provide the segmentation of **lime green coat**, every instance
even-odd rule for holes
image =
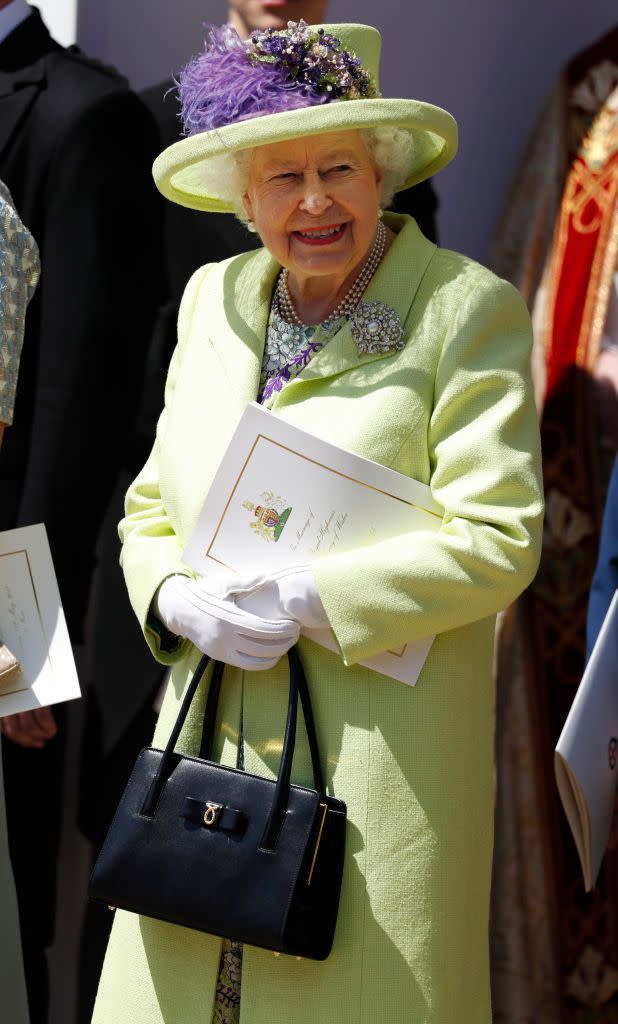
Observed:
[[[251,947],[244,949],[241,1024],[426,1024],[489,1024],[488,909],[493,820],[491,669],[495,612],[509,604],[532,579],[538,560],[542,512],[538,433],[529,375],[530,321],[517,291],[472,261],[429,244],[409,218],[386,218],[399,234],[365,296],[385,302],[399,313],[408,341],[401,352],[359,356],[347,325],[275,399],[273,411],[296,425],[429,484],[445,512],[439,534],[413,534],[320,561],[314,568],[318,587],[343,657],[301,640],[330,792],[348,803],[349,827],[341,904],[333,952],[326,962],[299,961]],[[246,404],[256,396],[271,294],[279,267],[265,250],[199,269],[187,287],[179,315],[179,342],[169,370],[165,405],[151,457],[128,493],[122,558],[131,600],[156,658],[175,662],[154,742],[164,744],[198,654],[186,645],[173,660],[161,653],[145,622],[152,596],[163,579],[181,568],[180,557],[222,456]],[[210,1024],[220,951],[220,939],[118,911],[93,1018],[99,1024]],[[242,701],[247,770],[273,774],[280,754],[287,690],[286,659],[270,673],[225,672],[218,756],[234,764]],[[372,672],[357,663],[380,650],[439,633],[415,689]],[[182,750],[197,752],[201,705],[180,737]],[[311,781],[303,734],[294,767],[297,782]]]

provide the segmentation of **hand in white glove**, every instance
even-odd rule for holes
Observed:
[[[221,596],[221,585],[215,577],[195,580],[178,574],[165,580],[157,592],[153,608],[157,617],[173,634],[189,639],[199,650],[215,659],[247,670],[265,670],[274,667],[278,661],[298,640],[299,624],[280,614],[270,619],[252,613],[237,606],[229,597]]]
[[[311,629],[327,629],[330,624],[320,598],[309,566],[303,565],[280,570],[269,575],[235,573],[218,577],[213,582],[222,598],[232,598],[238,607],[265,619],[293,619],[302,626]]]

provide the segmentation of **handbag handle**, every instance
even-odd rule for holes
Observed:
[[[296,683],[302,706],[310,752],[315,789],[323,796],[325,792],[318,743],[309,691],[303,666],[295,646],[288,653],[288,660],[290,664],[290,683],[292,687],[292,674],[296,674]],[[199,758],[212,761],[212,750],[216,725],[216,719],[224,666],[222,662],[215,662],[208,692],[204,714],[202,736]]]
[[[301,701],[310,751],[315,788],[321,799],[325,800],[325,790],[310,696],[303,667],[295,646],[288,653],[290,680],[287,715],[282,754],[273,802],[260,847],[269,850],[274,850],[287,807],[293,757],[295,745],[298,701],[299,693]],[[210,656],[203,655],[186,692],[155,776],[150,786],[140,813],[148,817],[154,817],[163,788],[172,771],[175,747],[201,679],[210,661]],[[200,751],[200,757],[210,760],[219,698],[224,667],[223,663],[215,661],[206,703]]]

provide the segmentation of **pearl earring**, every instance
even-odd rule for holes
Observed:
[[[378,219],[380,219],[383,215],[384,211],[380,206],[378,209]]]
[[[256,233],[257,231],[255,224],[252,220],[248,220],[246,226],[248,231],[252,233]]]

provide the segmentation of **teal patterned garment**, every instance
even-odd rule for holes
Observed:
[[[37,283],[40,271],[38,249],[34,240],[17,215],[8,188],[0,180],[0,423],[12,424],[19,363],[23,342],[26,307]]]
[[[272,397],[279,392],[306,367],[315,353],[319,351],[342,325],[344,318],[324,322],[316,327],[288,323],[282,319],[273,301],[271,307],[263,360],[258,399],[262,404],[267,405]]]
[[[281,318],[273,304],[270,313],[259,388],[258,401],[264,405],[303,369],[310,361],[314,354],[322,348],[342,323],[342,318],[332,322],[325,322],[318,328],[289,324]],[[212,1024],[239,1024],[240,1012],[242,957],[242,944],[224,939],[220,965]]]
[[[215,1005],[212,1024],[238,1024],[240,1012],[240,994],[242,963],[242,944],[228,940],[224,940],[216,992]]]

